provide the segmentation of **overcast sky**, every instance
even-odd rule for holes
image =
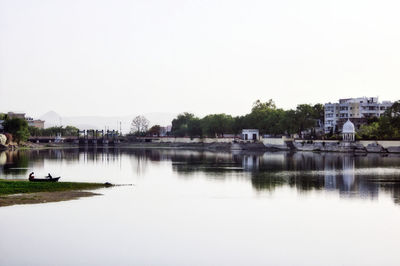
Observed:
[[[199,115],[224,112],[236,115],[247,113],[256,99],[266,100],[271,98],[282,108],[293,108],[299,103],[313,103],[335,101],[339,98],[363,96],[379,96],[381,100],[400,100],[400,1],[335,0],[331,1],[311,0],[249,1],[154,1],[150,0],[136,1],[88,1],[56,0],[40,1],[0,0],[0,111],[24,111],[36,117],[52,109],[62,115],[123,115],[153,112],[178,112],[189,111]]]

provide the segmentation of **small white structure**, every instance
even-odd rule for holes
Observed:
[[[242,132],[242,139],[245,140],[258,140],[259,138],[259,130],[257,129],[243,129]]]
[[[350,142],[355,141],[355,128],[353,123],[349,120],[347,120],[347,121],[343,126],[342,133],[343,141],[345,141]]]
[[[7,138],[4,134],[0,134],[0,143],[1,145],[5,145],[6,144]]]
[[[61,133],[57,133],[57,135],[54,141],[56,143],[63,143],[64,141],[64,139],[61,135]]]

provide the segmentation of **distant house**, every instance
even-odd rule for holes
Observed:
[[[8,112],[7,115],[9,119],[17,118],[24,119],[25,119],[25,113],[20,113]]]
[[[259,138],[259,130],[257,129],[243,129],[242,132],[242,139],[245,140],[258,140]]]
[[[390,101],[385,101],[379,102],[378,97],[360,97],[358,98],[353,98],[339,99],[339,103],[326,103],[324,106],[324,112],[325,120],[324,129],[325,133],[339,131],[349,118],[354,125],[356,130],[360,128],[363,125],[367,124],[369,118],[375,117],[380,118],[394,103]]]
[[[41,129],[45,128],[44,127],[44,125],[45,121],[36,119],[35,121],[33,118],[29,117],[27,117],[26,120],[28,122],[28,126],[35,127]]]

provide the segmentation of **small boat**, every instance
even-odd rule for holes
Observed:
[[[57,181],[61,178],[59,177],[54,177],[56,178],[51,178],[39,179],[37,178],[29,179],[30,182],[59,182]]]

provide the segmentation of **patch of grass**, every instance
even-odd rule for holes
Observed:
[[[32,182],[21,180],[23,181],[9,180],[0,180],[0,196],[5,195],[25,193],[46,192],[66,191],[79,190],[88,190],[102,188],[107,186],[106,184],[98,183],[92,183],[70,182]]]

